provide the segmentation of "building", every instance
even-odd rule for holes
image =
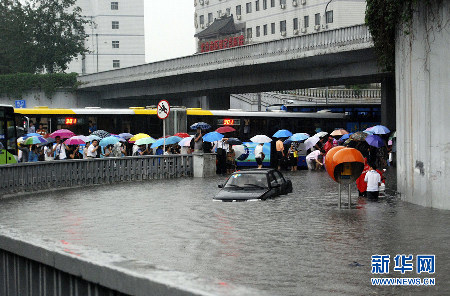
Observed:
[[[78,0],[76,5],[82,8],[82,14],[94,24],[86,26],[86,33],[89,35],[85,42],[89,52],[84,58],[80,56],[74,59],[70,64],[66,72],[75,72],[81,74],[87,74],[110,70],[137,65],[145,63],[144,9],[144,4],[143,0],[129,0],[125,1],[117,0],[112,1],[90,0]]]
[[[252,0],[194,0],[196,37],[198,38],[198,52],[202,52],[232,47],[255,42],[263,42],[306,34],[364,23],[366,4],[364,0]],[[235,40],[241,36],[241,42]],[[242,43],[242,38],[246,39]]]

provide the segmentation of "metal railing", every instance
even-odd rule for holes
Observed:
[[[28,192],[58,188],[65,188],[86,186],[100,184],[109,184],[126,181],[174,178],[185,176],[193,176],[193,160],[192,155],[162,155],[158,156],[143,156],[114,158],[48,161],[29,163],[5,165],[0,166],[0,196],[10,194],[21,192]]]

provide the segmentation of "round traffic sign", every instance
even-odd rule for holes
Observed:
[[[170,106],[167,100],[162,100],[158,103],[157,108],[157,114],[158,118],[162,119],[166,119],[168,116],[170,112]]]

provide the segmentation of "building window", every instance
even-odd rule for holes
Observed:
[[[298,18],[294,18],[293,21],[293,28],[294,30],[298,30],[299,26],[298,25]]]
[[[271,23],[271,34],[275,34],[275,23]]]
[[[266,10],[267,8],[267,0],[263,0],[263,10]]]
[[[113,60],[113,68],[120,68],[120,60]]]
[[[260,10],[260,2],[261,1],[257,0],[255,2],[255,10],[258,11]]]
[[[315,25],[320,25],[320,13],[316,13],[318,14],[315,14]]]
[[[208,13],[208,23],[212,23],[213,21],[213,14],[212,13]]]
[[[199,19],[200,25],[204,25],[204,16],[202,15],[200,15]]]
[[[112,41],[112,48],[119,48],[119,41]]]
[[[268,27],[266,23],[263,27],[263,33],[265,37],[268,33]]]
[[[112,29],[119,29],[119,21],[112,21]]]
[[[271,0],[271,7],[275,7],[275,0]]]
[[[252,3],[250,2],[248,3],[246,3],[246,13],[251,13],[252,11]]]
[[[329,23],[333,23],[333,12],[332,10],[330,11],[326,11],[326,21],[327,25]]]
[[[309,16],[304,16],[304,27],[307,28],[309,27]]]
[[[118,4],[119,6],[118,2],[111,2],[111,10],[118,10]]]
[[[260,37],[260,26],[256,26],[256,37]]]
[[[246,32],[246,36],[248,39],[252,38],[252,28],[247,28]]]
[[[286,21],[284,20],[285,21],[280,21],[280,32],[286,32]]]
[[[237,5],[239,6],[236,6],[236,15],[239,15],[240,17],[241,13],[241,5]]]

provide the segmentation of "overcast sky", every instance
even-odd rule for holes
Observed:
[[[189,55],[195,53],[195,40],[194,36],[195,32],[194,23],[194,6],[192,0],[144,0],[145,18],[145,32],[146,54],[146,62],[151,62]]]

